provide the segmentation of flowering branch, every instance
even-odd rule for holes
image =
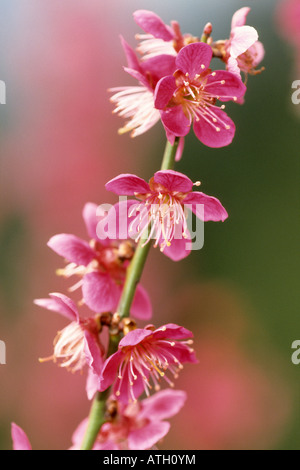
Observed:
[[[136,249],[135,254],[128,269],[124,286],[117,311],[121,318],[128,317],[131,304],[133,300],[137,284],[139,283],[144,266],[150,249],[150,243],[145,243],[145,239],[143,236],[139,242]],[[173,146],[167,141],[161,167],[161,170],[166,170],[173,169],[179,141],[177,137]]]
[[[119,303],[117,311],[121,319],[129,316],[131,306],[137,286],[140,280],[151,245],[145,242],[143,236],[139,242],[129,268],[127,270],[125,282]],[[81,450],[90,450],[93,446],[100,429],[105,420],[105,414],[106,402],[109,395],[110,387],[102,392],[97,392],[92,405],[90,413],[88,426],[82,443]],[[173,169],[177,150],[179,142],[179,138],[175,138],[174,146],[167,142],[162,162],[161,170],[166,170]],[[120,339],[120,335],[115,336],[111,335],[109,348],[108,357],[117,350],[118,344]]]
[[[211,22],[207,24],[200,39],[189,34],[182,34],[178,22],[172,21],[171,26],[165,24],[155,13],[141,9],[134,13],[134,19],[146,34],[138,35],[140,42],[136,50],[140,58],[127,42],[121,38],[127,61],[126,72],[138,81],[138,86],[129,86],[110,89],[114,94],[110,99],[116,106],[114,112],[127,120],[119,131],[120,135],[129,132],[135,137],[147,131],[160,120],[166,132],[167,142],[160,169],[147,181],[132,173],[120,174],[105,184],[105,188],[119,196],[126,196],[107,211],[101,206],[91,203],[84,205],[83,216],[89,237],[89,242],[71,234],[58,234],[49,239],[48,246],[69,263],[56,273],[67,278],[75,276],[80,279],[68,290],[82,290],[82,298],[78,305],[64,294],[50,293],[48,299],[36,299],[35,304],[64,316],[70,323],[55,336],[53,354],[39,361],[52,360],[73,373],[88,367],[86,389],[88,398],[93,400],[89,416],[78,427],[72,437],[72,449],[135,450],[150,449],[167,434],[170,424],[164,420],[176,414],[184,404],[187,395],[184,391],[172,390],[176,378],[184,363],[198,363],[192,345],[193,332],[172,322],[156,328],[151,324],[139,329],[132,317],[146,321],[152,318],[151,300],[140,282],[152,241],[164,255],[174,261],[179,261],[191,254],[193,237],[187,219],[190,210],[201,221],[224,222],[229,215],[218,199],[193,189],[202,183],[174,170],[175,161],[181,160],[185,138],[192,128],[201,143],[211,148],[220,148],[231,144],[236,131],[235,125],[225,111],[228,100],[243,104],[247,87],[241,77],[260,72],[256,68],[265,53],[255,29],[245,24],[250,9],[246,7],[235,12],[232,21],[230,39],[213,42]],[[13,423],[12,434],[15,449],[30,449],[31,445],[22,429]],[[211,70],[211,60],[216,57],[226,64],[226,70]],[[107,328],[109,336],[108,349],[103,346],[101,332]],[[88,316],[79,311],[82,305],[90,310]],[[163,379],[169,385],[168,389],[160,390]],[[146,399],[138,399],[145,392]]]

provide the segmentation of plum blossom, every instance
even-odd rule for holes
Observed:
[[[167,55],[161,55],[139,63],[135,53],[126,41],[121,36],[121,41],[126,55],[128,66],[123,69],[140,83],[138,86],[127,86],[110,88],[109,91],[115,93],[109,100],[116,105],[113,112],[126,119],[126,124],[119,131],[119,135],[131,131],[131,137],[135,137],[144,133],[154,126],[160,119],[160,114],[154,106],[154,93],[155,87],[160,78],[174,72],[175,68],[175,62],[174,57]]]
[[[176,58],[177,71],[172,75],[166,76],[158,82],[155,92],[155,107],[160,110],[162,122],[170,140],[170,135],[183,137],[189,133],[192,122],[194,131],[198,139],[207,146],[217,148],[229,145],[232,141],[235,134],[235,126],[233,122],[224,111],[225,105],[220,107],[216,106],[217,100],[224,101],[236,101],[244,96],[246,88],[238,76],[226,71],[216,71],[212,72],[209,68],[212,57],[212,50],[210,46],[204,43],[194,43],[182,48]]]
[[[11,433],[13,444],[13,450],[32,450],[32,447],[28,438],[24,431],[17,424],[13,423],[11,425]]]
[[[50,293],[49,298],[41,299],[37,299],[33,302],[39,306],[58,313],[71,321],[63,330],[59,331],[54,341],[54,354],[47,358],[40,359],[40,362],[51,360],[55,362],[59,362],[59,366],[67,369],[73,372],[81,371],[87,363],[95,373],[99,376],[104,359],[105,351],[99,337],[101,329],[101,324],[98,316],[83,318],[79,317],[79,313],[75,304],[71,299],[64,295],[59,293]]]
[[[144,392],[149,396],[149,391],[154,387],[156,391],[160,390],[160,382],[162,378],[173,388],[174,384],[166,374],[167,369],[176,379],[179,371],[183,368],[183,362],[194,363],[198,362],[192,349],[190,348],[192,332],[180,326],[170,323],[155,330],[151,324],[143,329],[134,329],[121,339],[118,347],[118,351],[105,360],[101,373],[99,390],[104,391],[114,383],[113,393],[123,403],[127,403],[136,402],[137,398]],[[150,378],[153,384],[150,383]]]
[[[240,76],[240,72],[253,75],[260,73],[264,69],[257,70],[256,68],[263,58],[265,53],[263,45],[258,39],[258,34],[255,28],[246,25],[247,16],[251,9],[248,7],[243,7],[234,14],[232,19],[230,39],[223,41],[218,41],[212,45],[214,50],[221,54],[221,58],[226,64],[227,70],[239,76]]]
[[[146,34],[137,34],[136,39],[140,40],[137,50],[142,56],[142,60],[146,60],[163,54],[169,54],[175,57],[182,47],[193,42],[199,42],[200,39],[189,34],[182,35],[178,21],[172,21],[170,26],[165,24],[160,17],[151,11],[145,10],[136,10],[133,15],[134,19],[139,26],[144,30]]]
[[[140,401],[126,405],[117,401],[112,396],[108,403],[107,409],[111,416],[110,420],[102,425],[92,450],[145,450],[150,449],[167,434],[170,428],[170,424],[164,420],[177,414],[184,405],[186,398],[186,392],[178,390],[166,389],[157,393],[152,396]],[[72,445],[71,450],[76,450],[80,449],[87,425],[88,420],[86,418],[77,428],[72,437]]]
[[[124,209],[125,217],[128,212],[130,223],[128,227],[129,231],[136,235],[136,239],[145,238],[145,245],[152,237],[156,240],[154,246],[160,246],[161,251],[172,260],[177,261],[187,256],[190,252],[191,236],[188,229],[185,208],[185,204],[200,219],[204,221],[223,221],[229,216],[218,199],[200,192],[192,191],[194,184],[188,177],[183,174],[173,170],[163,170],[155,173],[148,183],[140,177],[130,174],[122,174],[113,179],[106,184],[106,189],[120,195],[135,196],[140,202],[132,200],[119,202],[110,210],[106,220],[109,227],[113,221]],[[199,186],[199,181],[194,185]]]
[[[116,311],[121,294],[127,270],[133,255],[135,247],[133,241],[105,240],[100,240],[97,235],[97,224],[106,215],[103,210],[97,218],[97,204],[87,203],[83,211],[83,216],[88,233],[91,238],[89,243],[72,234],[59,234],[52,237],[47,245],[58,254],[66,259],[69,263],[66,267],[58,270],[58,274],[67,277],[77,275],[81,279],[70,289],[73,290],[82,287],[83,300],[91,310],[99,313]],[[138,284],[131,309],[131,315],[137,318],[147,320],[151,318],[152,310],[150,299],[144,288]]]

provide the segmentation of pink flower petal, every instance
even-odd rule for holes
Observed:
[[[181,160],[184,149],[185,140],[184,137],[181,137],[179,140],[179,142],[175,157],[175,161],[177,162]]]
[[[132,196],[136,193],[144,194],[150,192],[149,186],[147,182],[141,178],[133,174],[121,174],[108,182],[105,186],[106,190],[111,191],[118,195],[123,195]]]
[[[152,92],[153,90],[152,86],[151,86],[147,77],[141,72],[134,69],[128,67],[124,67],[124,71],[140,82],[144,87]]]
[[[93,369],[89,368],[88,369],[88,373],[86,383],[86,391],[88,400],[92,400],[99,388],[99,375],[94,373]]]
[[[190,80],[194,78],[196,74],[200,74],[204,72],[210,65],[212,58],[212,50],[210,46],[204,43],[192,43],[182,48],[179,52],[176,58],[176,64],[177,68],[181,70],[184,74],[188,73]]]
[[[235,12],[235,13],[232,18],[231,30],[232,29],[234,29],[236,27],[243,26],[246,24],[247,16],[249,13],[251,9],[248,7],[244,7]]]
[[[73,300],[62,294],[58,293],[49,293],[50,298],[40,299],[34,299],[34,303],[39,306],[55,312],[60,314],[72,321],[79,321],[78,310]]]
[[[136,370],[133,364],[133,369],[136,375],[137,379],[133,381],[133,385],[130,385],[130,381],[128,368],[127,366],[125,372],[122,372],[121,387],[120,384],[120,380],[118,377],[115,383],[113,389],[116,396],[121,403],[127,404],[133,401],[139,397],[144,391],[144,381],[141,375],[138,370]],[[148,370],[147,373],[144,369],[145,376],[148,377]]]
[[[235,125],[233,121],[227,116],[227,114],[220,109],[215,108],[213,111],[218,121],[217,123],[213,123],[211,119],[210,123],[203,119],[201,119],[198,121],[194,120],[194,131],[199,140],[206,146],[214,148],[218,148],[226,146],[232,143],[235,133]],[[229,129],[226,129],[224,125],[229,126]],[[217,126],[220,130],[218,132],[216,129]]]
[[[87,274],[83,278],[83,284],[82,288],[83,296],[85,302],[92,310],[100,313],[104,312],[113,311],[116,309],[119,298],[119,290],[116,284],[109,274],[105,273],[96,272],[92,272]]]
[[[120,340],[119,347],[120,348],[128,346],[135,346],[141,342],[146,338],[152,335],[154,333],[150,330],[149,330],[141,328],[137,328],[137,329],[131,331]]]
[[[136,215],[138,215],[138,209],[140,204],[135,200],[126,200],[119,202],[113,206],[111,208],[108,212],[106,217],[100,222],[97,228],[97,233],[98,237],[102,240],[106,239],[113,240],[126,240],[131,238],[134,239],[137,234],[129,230],[131,222],[133,221]],[[132,210],[133,212],[133,216],[128,216]]]
[[[166,134],[166,136],[171,145],[174,145],[176,136],[170,131],[169,130],[164,124],[163,122],[161,123],[163,124]]]
[[[225,221],[228,217],[228,213],[217,198],[207,195],[201,192],[196,192],[196,191],[189,194],[184,200],[184,205],[191,205],[191,209],[196,216],[200,219],[206,221]],[[203,204],[204,206],[204,213],[203,210]]]
[[[13,450],[32,450],[32,448],[28,438],[24,431],[17,425],[15,423],[11,423],[11,432],[13,444]]]
[[[142,401],[142,409],[139,415],[140,419],[144,418],[148,418],[152,421],[159,421],[164,419],[171,418],[179,412],[183,406],[186,400],[187,396],[186,392],[179,390],[165,389],[147,398]]]
[[[82,442],[88,425],[88,418],[85,418],[77,427],[73,433],[71,440],[72,444],[79,447],[80,448]]]
[[[226,68],[228,71],[229,72],[235,75],[239,78],[241,79],[241,75],[240,70],[237,59],[233,58],[234,57],[229,57],[228,62],[227,60]]]
[[[168,131],[176,136],[180,137],[184,137],[189,133],[190,129],[191,122],[186,116],[183,111],[182,106],[175,106],[166,109],[165,111],[160,111],[163,124],[168,130]]]
[[[193,337],[193,333],[185,328],[176,324],[170,323],[169,323],[160,328],[159,328],[153,333],[155,338],[155,340],[160,339],[168,339],[173,340],[178,339],[176,340],[192,338]]]
[[[190,237],[186,238],[183,238],[179,239],[174,238],[171,242],[171,246],[166,246],[163,251],[163,254],[175,262],[180,261],[185,258],[190,254],[191,250],[190,248],[187,248],[188,244],[192,242],[191,241]]]
[[[151,319],[152,315],[152,306],[150,298],[147,292],[140,283],[139,285],[138,283],[134,297],[130,312],[132,316],[138,319],[144,320],[148,320]]]
[[[120,38],[122,46],[126,56],[128,68],[141,72],[140,65],[137,57],[134,50],[133,49],[126,41],[120,34]]]
[[[175,347],[172,350],[174,355],[180,363],[193,363],[195,364],[199,362],[196,357],[194,351],[189,349],[183,345],[179,343],[177,343]]]
[[[99,340],[97,340],[97,337],[88,330],[84,330],[85,346],[85,351],[87,363],[89,367],[93,370],[93,372],[99,376],[101,372],[104,360],[103,361],[104,353],[104,348],[100,346]]]
[[[89,237],[92,239],[97,239],[97,232],[96,234],[97,225],[102,218],[106,215],[104,210],[101,207],[94,203],[86,203],[83,210],[83,217]]]
[[[141,70],[145,76],[151,76],[151,82],[154,89],[157,83],[162,77],[166,77],[173,74],[176,69],[175,61],[175,57],[170,55],[165,54],[161,54],[142,62],[141,65]]]
[[[207,84],[206,82],[207,91],[213,95],[219,96],[220,101],[227,101],[232,100],[233,96],[237,98],[243,97],[246,91],[246,87],[242,81],[240,77],[227,71],[217,71],[207,77]]]
[[[162,170],[156,172],[154,176],[154,181],[164,186],[167,190],[171,191],[180,192],[186,193],[191,191],[193,187],[193,182],[185,175],[179,172],[172,170]]]
[[[151,422],[138,429],[130,431],[128,437],[128,446],[129,450],[146,450],[150,449],[161,439],[167,434],[170,428],[170,423],[166,422]]]
[[[157,84],[155,91],[154,98],[154,104],[157,109],[161,109],[162,110],[166,107],[172,98],[175,91],[177,87],[175,79],[173,76],[166,76],[161,79]]]
[[[230,55],[234,58],[236,58],[248,50],[258,39],[258,34],[254,27],[248,26],[240,26],[242,27],[237,27],[232,30],[231,35],[231,40]]]
[[[149,33],[155,37],[161,39],[165,41],[170,41],[174,38],[174,34],[171,28],[164,23],[159,16],[151,11],[145,10],[136,10],[133,15],[135,21],[145,32]]]
[[[263,44],[259,41],[257,41],[254,45],[249,48],[249,52],[251,55],[253,59],[253,62],[252,67],[255,68],[263,59],[265,55],[265,50]]]
[[[51,249],[61,256],[68,260],[69,262],[73,262],[79,265],[87,266],[94,258],[95,254],[94,252],[87,242],[71,234],[59,234],[54,236],[49,240],[48,245]]]
[[[103,391],[107,389],[114,381],[116,379],[119,366],[124,356],[124,354],[122,350],[118,350],[117,352],[108,357],[108,358],[104,363],[101,374],[100,378],[99,387],[99,391]]]

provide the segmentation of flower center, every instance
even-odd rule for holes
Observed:
[[[86,358],[84,350],[84,335],[82,326],[74,321],[62,330],[58,332],[54,340],[54,351],[53,355],[47,358],[42,358],[38,360],[41,362],[46,362],[50,360],[56,361],[60,360],[60,367],[64,367],[73,372],[84,369],[82,368],[86,363]]]
[[[127,262],[130,261],[134,253],[134,250],[130,242],[125,242],[115,246],[104,247],[95,240],[91,240],[90,243],[91,248],[95,251],[95,257],[87,266],[79,265],[75,263],[70,263],[64,268],[56,270],[57,275],[68,278],[74,275],[80,276],[80,280],[68,290],[72,292],[81,287],[83,276],[91,272],[99,271],[102,272],[108,272],[117,283],[121,282],[126,274]]]
[[[133,387],[136,380],[141,376],[143,380],[144,388],[146,395],[150,396],[150,391],[153,387],[150,382],[154,383],[154,388],[157,392],[161,388],[160,383],[162,378],[167,382],[170,387],[174,387],[174,384],[166,374],[166,370],[170,371],[175,380],[180,370],[184,368],[176,356],[176,350],[174,349],[176,342],[165,339],[159,339],[154,342],[149,339],[133,347],[124,347],[123,349],[126,353],[125,357],[120,365],[118,375],[118,388],[115,395],[120,397],[122,384],[125,377],[129,382],[129,388],[130,400],[135,403],[136,399]],[[192,344],[192,340],[178,342],[182,345]]]
[[[176,192],[170,192],[161,185],[157,185],[154,192],[147,195],[142,203],[137,206],[133,206],[132,210],[129,215],[131,216],[135,213],[139,213],[130,225],[129,230],[137,233],[136,242],[141,238],[145,240],[144,246],[152,239],[156,240],[154,246],[160,245],[161,251],[170,246],[173,238],[187,238],[187,227],[186,214],[183,207],[182,200],[185,194]]]
[[[196,121],[205,120],[216,132],[220,132],[222,128],[228,130],[231,128],[220,116],[215,110],[225,110],[225,105],[219,107],[215,104],[218,99],[231,99],[237,102],[237,97],[225,95],[218,95],[209,90],[211,86],[222,85],[226,84],[226,80],[210,80],[208,83],[208,77],[213,78],[216,76],[216,72],[212,72],[208,69],[201,74],[197,74],[193,77],[190,77],[188,73],[184,74],[180,71],[175,72],[174,76],[175,76],[177,87],[169,106],[181,105],[184,113],[189,120],[190,126],[194,119]],[[204,63],[200,68],[205,69]]]

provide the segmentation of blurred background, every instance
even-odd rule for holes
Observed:
[[[232,14],[244,5],[252,7],[247,23],[255,26],[266,49],[264,74],[249,78],[245,106],[230,104],[227,111],[237,125],[236,137],[231,147],[215,150],[204,147],[191,133],[187,138],[184,156],[176,169],[185,173],[194,181],[201,180],[203,192],[219,197],[231,216],[224,224],[206,223],[204,248],[180,263],[173,263],[153,249],[142,279],[154,302],[154,323],[177,322],[194,331],[199,365],[186,365],[176,386],[188,392],[188,401],[179,415],[171,420],[171,431],[159,447],[163,449],[300,449],[299,401],[300,367],[291,363],[291,343],[300,337],[299,306],[299,192],[300,106],[291,104],[292,82],[300,78],[299,55],[295,35],[300,26],[300,17],[291,8],[300,8],[298,0],[250,0],[246,3],[239,0],[185,0],[109,0],[47,0],[0,0],[0,77],[7,85],[7,105],[0,105],[0,339],[7,344],[7,365],[0,365],[0,449],[11,449],[10,424],[13,420],[26,431],[34,449],[62,449],[70,447],[72,431],[88,413],[90,406],[85,393],[85,375],[69,374],[52,363],[40,364],[37,358],[51,355],[53,338],[66,324],[63,318],[33,305],[33,299],[47,296],[50,291],[67,292],[70,282],[56,277],[55,271],[64,262],[45,245],[53,234],[64,232],[86,237],[81,214],[85,202],[115,202],[114,195],[105,193],[104,184],[119,173],[131,172],[148,179],[159,167],[166,138],[160,124],[142,136],[132,139],[127,135],[117,136],[117,130],[124,122],[113,114],[107,88],[134,83],[122,70],[125,61],[119,38],[120,33],[135,47],[135,33],[141,32],[131,16],[136,9],[152,9],[168,23],[174,18],[180,22],[183,31],[199,36],[208,20],[213,22],[213,39],[228,38]]]

